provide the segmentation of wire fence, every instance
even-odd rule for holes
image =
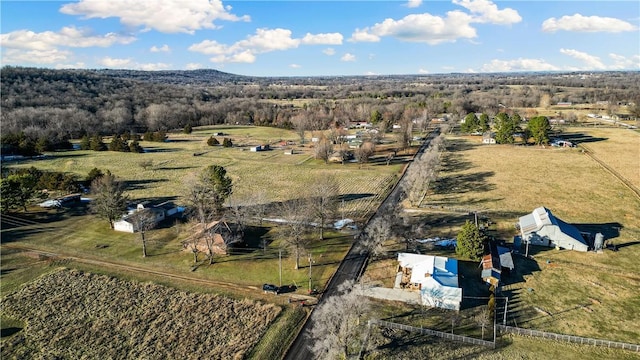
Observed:
[[[496,325],[498,330],[502,332],[511,333],[521,335],[539,337],[555,340],[569,342],[579,344],[623,349],[640,352],[640,345],[613,341],[600,339],[587,338],[578,336],[561,334],[523,328],[500,325]]]
[[[426,328],[412,326],[390,322],[382,320],[370,320],[370,324],[373,324],[384,327],[404,330],[439,337],[444,339],[456,341],[470,344],[486,346],[486,347],[495,348],[495,343],[493,342],[465,336],[442,332]]]

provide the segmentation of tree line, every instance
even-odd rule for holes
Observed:
[[[458,121],[468,114],[481,111],[493,117],[503,108],[546,106],[563,101],[579,103],[604,103],[602,111],[614,112],[621,104],[635,104],[630,108],[636,117],[640,115],[640,75],[636,72],[607,72],[592,74],[459,74],[420,76],[279,78],[245,77],[213,71],[138,72],[109,70],[56,70],[5,66],[0,73],[1,86],[1,130],[3,135],[22,136],[35,145],[42,137],[54,145],[94,134],[105,136],[174,130],[203,125],[228,124],[246,124],[292,128],[304,117],[311,125],[310,130],[328,129],[333,124],[347,125],[354,122],[380,118],[390,125],[396,123],[408,113],[428,119],[442,113],[449,113]],[[293,106],[293,100],[303,100],[302,106]]]

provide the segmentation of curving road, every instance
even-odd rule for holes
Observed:
[[[325,288],[322,296],[319,300],[318,305],[322,303],[324,298],[334,296],[337,292],[337,288],[343,283],[348,280],[358,280],[365,268],[369,255],[365,248],[360,243],[356,241],[352,246]],[[440,129],[436,127],[429,135],[418,150],[412,162],[410,162],[399,180],[386,198],[381,204],[369,221],[370,222],[388,210],[385,209],[394,209],[396,205],[400,200],[402,185],[405,178],[405,174],[409,171],[414,162],[419,162],[425,150],[433,139],[440,134]],[[313,355],[310,350],[311,341],[306,334],[314,325],[314,313],[312,312],[305,324],[285,355],[285,359],[290,360],[304,360],[313,359]]]

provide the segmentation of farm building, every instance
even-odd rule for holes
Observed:
[[[490,131],[488,131],[482,134],[483,137],[482,140],[483,145],[484,144],[496,144],[495,133]]]
[[[183,249],[187,251],[195,251],[207,254],[211,253],[224,255],[227,254],[227,247],[233,240],[233,232],[227,223],[223,221],[212,221],[203,228],[202,224],[197,224],[189,230],[192,235],[182,242]]]
[[[547,246],[580,251],[588,251],[589,246],[578,229],[574,226],[566,223],[554,216],[551,211],[543,207],[538,207],[532,213],[519,218],[518,226],[521,233],[521,237],[522,241],[535,245]]]
[[[510,249],[499,245],[492,241],[489,245],[490,253],[483,256],[480,263],[481,271],[481,278],[486,282],[498,289],[504,269],[513,270],[514,266],[513,260]]]
[[[462,289],[458,287],[458,267],[457,260],[444,257],[437,256],[403,253],[399,253],[398,258],[399,266],[395,288],[406,288],[417,290],[420,294],[422,305],[454,310],[459,310],[462,299]]]

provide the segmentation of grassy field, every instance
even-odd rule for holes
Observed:
[[[74,270],[63,270],[41,277],[2,299],[3,316],[22,319],[26,325],[23,330],[2,341],[2,358],[15,358],[53,357],[60,358],[171,358],[198,359],[202,357],[220,359],[241,359],[251,350],[280,312],[281,307],[247,300],[235,300],[217,295],[188,293],[150,283],[136,283]]]
[[[215,127],[199,128],[191,134],[170,134],[167,143],[140,142],[147,152],[139,154],[111,152],[77,151],[58,152],[50,154],[47,158],[10,164],[10,167],[22,168],[34,166],[43,170],[71,172],[84,179],[92,168],[110,171],[128,184],[128,193],[132,199],[167,199],[179,202],[185,193],[184,184],[187,179],[208,165],[223,165],[234,183],[234,192],[231,200],[241,203],[253,194],[264,193],[267,201],[282,201],[298,196],[297,192],[311,184],[315,178],[330,174],[339,182],[341,195],[357,195],[345,205],[345,213],[350,216],[363,216],[358,212],[370,210],[370,201],[383,192],[393,181],[404,165],[401,161],[388,166],[372,164],[361,167],[357,164],[327,164],[314,158],[309,144],[292,146],[298,151],[292,155],[285,155],[282,149],[260,152],[250,152],[248,147],[285,140],[299,141],[298,136],[293,131],[264,127],[239,126],[235,127]],[[212,134],[221,132],[225,135],[216,137],[221,141],[224,136],[232,139],[235,147],[207,146],[206,141]],[[145,161],[152,161],[152,166],[146,169],[140,165]]]
[[[133,281],[148,281],[195,293],[221,294],[231,299],[249,298],[280,305],[286,305],[290,296],[302,296],[307,293],[310,276],[312,287],[322,288],[332,275],[353,240],[353,234],[326,230],[324,241],[313,240],[309,250],[312,256],[311,273],[306,255],[301,259],[301,269],[294,269],[294,260],[286,251],[282,252],[282,285],[293,285],[299,289],[291,294],[264,294],[260,288],[263,283],[280,284],[280,251],[283,247],[271,223],[256,225],[247,230],[246,247],[236,249],[233,255],[217,255],[212,266],[201,255],[198,264],[194,265],[192,253],[183,250],[181,241],[189,235],[184,223],[169,221],[147,233],[148,257],[142,258],[140,235],[111,231],[107,222],[90,215],[85,203],[71,208],[48,210],[35,206],[26,213],[2,215],[2,279],[0,291],[3,298],[32,285],[33,280],[62,266]],[[141,142],[147,152],[143,154],[126,154],[111,152],[73,151],[52,153],[43,159],[12,163],[11,167],[36,167],[43,170],[68,171],[83,177],[94,167],[111,171],[127,183],[127,194],[133,199],[172,200],[180,204],[185,179],[210,164],[223,165],[234,182],[233,201],[240,201],[247,195],[263,191],[268,202],[291,199],[300,195],[295,190],[305,188],[317,177],[329,173],[336,178],[345,201],[340,203],[340,215],[358,220],[373,212],[395,181],[405,164],[406,156],[399,156],[396,163],[387,165],[329,164],[313,159],[310,145],[296,146],[297,155],[285,155],[282,149],[263,152],[250,152],[248,146],[297,139],[297,135],[290,131],[271,128],[245,127],[212,127],[198,129],[191,134],[171,134],[165,143]],[[287,311],[277,318],[275,327],[283,331],[267,330],[268,343],[261,342],[251,354],[259,359],[265,354],[273,354],[272,344],[279,344],[281,351],[304,317],[304,313]],[[2,324],[3,333],[23,327],[26,319],[17,309],[10,318],[3,312]],[[212,147],[206,146],[206,139],[214,133],[221,133],[233,140],[234,148]],[[51,252],[57,256],[42,256],[28,249]],[[140,164],[151,159],[153,166],[145,170]],[[317,240],[317,232],[308,236]],[[262,247],[263,239],[267,244],[266,250]]]
[[[504,294],[509,296],[508,324],[554,332],[640,344],[640,299],[637,295],[640,283],[637,260],[640,255],[640,200],[616,178],[577,148],[502,146],[482,146],[479,137],[448,135],[448,151],[443,154],[439,178],[420,210],[410,213],[430,231],[429,236],[452,237],[465,220],[473,220],[468,211],[479,211],[481,219],[491,220],[490,233],[500,239],[510,241],[517,233],[514,225],[519,218],[539,206],[545,206],[560,218],[583,229],[603,232],[605,239],[619,246],[617,252],[606,250],[601,254],[531,247],[532,260],[516,256],[516,269],[505,280]],[[586,145],[592,153],[637,186],[640,169],[637,145],[640,141],[640,134],[625,129],[583,128],[567,128],[563,135]],[[458,355],[482,358],[510,359],[514,358],[555,357],[563,359],[577,359],[592,351],[602,358],[637,358],[636,354],[625,351],[612,351],[552,342],[559,351],[550,351],[550,342],[514,336],[495,351],[468,349]],[[392,285],[396,262],[392,259],[373,262],[367,269],[367,278],[388,287]],[[437,328],[443,326],[448,315],[430,312],[427,319],[409,321]],[[415,309],[396,309],[392,317],[422,317]],[[469,335],[478,337],[478,327],[469,323]],[[460,312],[468,319],[472,317],[473,307]],[[455,256],[452,251],[439,250],[436,255]],[[504,309],[504,302],[498,302],[498,313]],[[464,287],[464,297],[472,295]],[[418,340],[413,345],[420,348]]]

